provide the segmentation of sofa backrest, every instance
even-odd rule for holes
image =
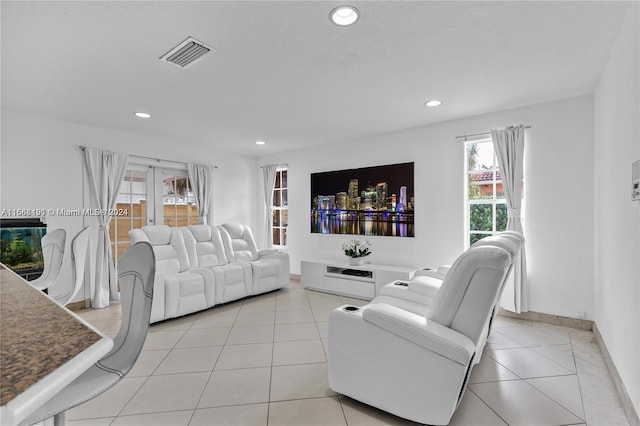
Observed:
[[[190,261],[192,267],[206,267],[224,265],[228,263],[219,229],[217,227],[206,225],[193,225],[186,227],[182,227],[182,230]]]
[[[511,262],[511,255],[503,248],[490,245],[483,245],[472,247],[458,257],[447,274],[440,289],[436,295],[428,319],[436,322],[464,334],[477,344],[482,336],[483,329],[492,312],[493,308]]]
[[[190,265],[184,240],[183,234],[179,228],[171,227],[164,225],[150,225],[145,226],[140,229],[131,229],[129,233],[132,245],[138,242],[143,241],[150,243],[153,249],[156,261],[156,272],[161,273],[166,275],[178,273],[189,269]]]
[[[259,259],[258,249],[250,228],[241,224],[237,224],[225,223],[219,227],[226,253],[229,261],[251,261]]]
[[[493,245],[504,249],[511,255],[511,262],[497,296],[497,302],[500,299],[506,283],[512,273],[517,256],[524,242],[524,237],[519,233],[512,231],[507,231],[493,236],[489,236],[482,239],[473,244],[472,247],[477,247],[485,245]]]

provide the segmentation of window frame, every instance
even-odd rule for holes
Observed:
[[[478,239],[497,234],[503,230],[497,230],[498,220],[498,205],[507,210],[506,198],[503,191],[501,195],[497,194],[497,187],[502,181],[497,179],[497,174],[500,170],[491,137],[481,138],[470,140],[464,142],[464,224],[465,228],[464,235],[464,245],[465,249],[469,248],[472,244],[471,239],[473,234],[481,237]],[[493,155],[491,168],[485,170],[492,173],[491,184],[491,198],[470,198],[469,190],[470,184],[469,155],[470,145],[491,144]],[[471,230],[471,210],[473,205],[491,205],[492,230]]]
[[[270,209],[271,222],[272,244],[273,248],[280,249],[287,249],[286,240],[287,242],[288,222],[288,170],[287,166],[278,166],[276,172]],[[279,230],[279,243],[284,239],[284,244],[277,244],[273,237],[276,230]],[[280,220],[279,225],[274,225],[275,212],[278,212],[278,216]],[[286,211],[286,224],[282,225],[283,211]],[[284,205],[282,195],[283,191],[286,191],[286,202]],[[286,176],[286,179],[282,179],[283,171]],[[276,205],[276,200],[280,200],[280,205]],[[283,186],[283,180],[287,184]],[[277,196],[278,192],[281,193],[279,197]],[[278,182],[281,185],[278,187]]]

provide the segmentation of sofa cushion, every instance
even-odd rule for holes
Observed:
[[[208,225],[192,225],[185,230],[184,235],[187,246],[194,245],[190,252],[191,262],[193,267],[207,267],[224,265],[228,263],[227,257],[224,251],[223,245],[219,229]],[[193,241],[188,240],[193,239]]]
[[[146,235],[149,241],[152,246],[166,245],[170,244],[171,236],[171,227],[164,225],[152,225],[150,226],[145,226],[142,228]]]
[[[226,223],[219,227],[223,240],[226,240],[225,244],[225,248],[228,252],[228,261],[245,261],[249,262],[259,259],[258,249],[251,231],[250,228],[240,224],[230,223]]]
[[[170,245],[162,245],[158,246],[153,246],[153,250],[156,260],[156,273],[161,273],[165,275],[177,274],[181,271],[180,264],[175,248]]]
[[[164,277],[166,297],[165,300],[165,318],[171,318],[206,309],[207,307],[206,300],[204,296],[204,280],[201,275],[187,272],[171,275]]]

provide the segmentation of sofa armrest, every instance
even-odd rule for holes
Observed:
[[[409,281],[408,286],[408,290],[428,297],[433,298],[439,290],[441,286],[443,281],[440,279],[423,275],[415,276]]]
[[[446,275],[451,267],[451,265],[442,265],[435,269],[420,269],[415,272],[414,276],[425,276],[432,277],[438,279],[443,280]]]
[[[442,265],[438,267],[436,271],[441,275],[443,276],[447,275],[447,274],[451,268],[452,265]]]
[[[278,250],[274,249],[260,249],[258,252],[259,257],[261,257],[272,254],[278,252]]]
[[[462,365],[468,365],[475,351],[475,345],[469,338],[451,329],[433,321],[429,321],[424,317],[384,303],[367,305],[362,314],[364,320],[389,332],[399,336]]]

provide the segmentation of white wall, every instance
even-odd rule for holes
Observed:
[[[255,227],[255,189],[256,171],[254,158],[218,152],[187,149],[182,141],[157,140],[131,133],[120,132],[30,115],[2,109],[1,147],[0,209],[83,209],[82,194],[82,161],[80,145],[144,156],[179,161],[218,165],[214,177],[214,219],[216,223],[239,222]],[[47,217],[47,225],[49,229],[64,228],[67,232],[67,251],[72,237],[83,228],[82,218],[73,217]],[[66,256],[62,279],[71,279],[70,257]],[[88,298],[89,293],[82,290],[76,300]]]
[[[638,414],[640,412],[640,303],[640,202],[631,202],[631,163],[640,160],[640,8],[636,2],[627,16],[605,66],[595,93],[595,191],[595,322]]]
[[[455,140],[456,135],[471,134],[521,123],[533,126],[527,131],[525,164],[526,192],[525,222],[530,280],[530,310],[576,318],[579,311],[585,311],[587,319],[593,316],[593,203],[591,198],[593,153],[593,97],[585,96],[530,106],[391,133],[329,146],[292,151],[260,158],[258,163],[289,163],[289,220],[288,243],[293,273],[300,274],[300,260],[318,258],[341,258],[340,246],[350,236],[311,234],[309,222],[310,200],[310,173],[411,161],[415,162],[416,238],[372,237],[373,249],[371,262],[422,267],[450,263],[464,249],[463,211],[464,207],[463,144]]]

